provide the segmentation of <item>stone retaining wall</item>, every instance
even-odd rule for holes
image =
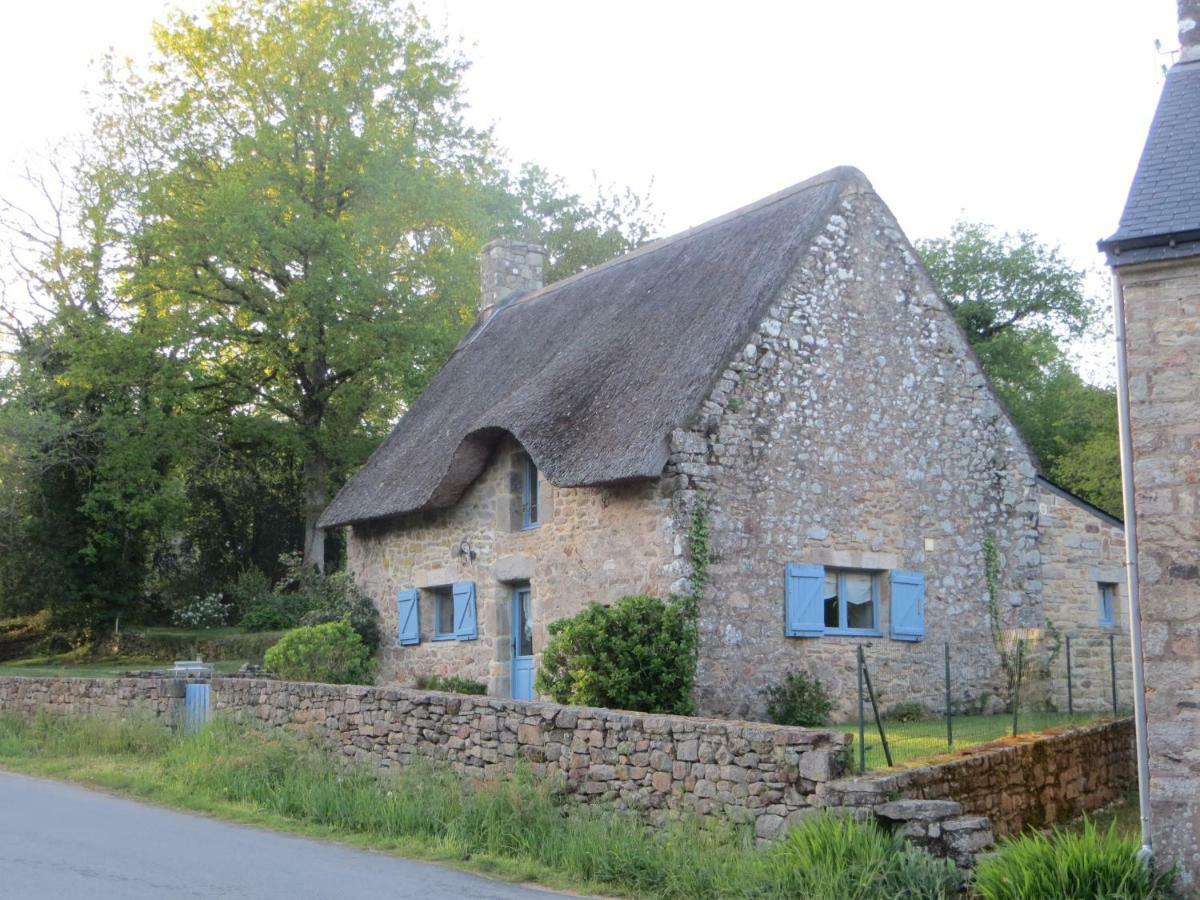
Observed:
[[[817,788],[816,799],[825,806],[876,807],[883,801],[896,796],[919,800],[956,800],[968,815],[988,816],[997,835],[1013,835],[1027,829],[1047,827],[1113,803],[1136,786],[1136,761],[1133,720],[1127,718],[1052,734],[1007,741],[964,752],[961,757],[941,763],[873,777],[837,781]]]

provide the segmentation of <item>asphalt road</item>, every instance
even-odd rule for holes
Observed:
[[[9,900],[170,900],[174,898],[217,898],[265,900],[337,900],[401,898],[480,898],[484,900],[543,900],[560,895],[489,880],[441,867],[164,809],[59,782],[0,772],[0,899]]]

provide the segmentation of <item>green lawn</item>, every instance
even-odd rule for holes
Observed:
[[[243,637],[254,633],[246,631],[239,626],[226,626],[203,629],[195,629],[176,626],[135,626],[127,630],[148,636],[186,638],[198,641],[209,640],[218,640]]]
[[[168,661],[137,658],[122,658],[115,661],[91,662],[76,662],[70,659],[44,657],[31,660],[22,660],[0,663],[0,676],[51,677],[118,677],[129,671],[142,671],[152,669],[167,669],[172,666],[173,660]],[[238,671],[247,660],[225,660],[212,663],[215,673],[224,674]]]
[[[965,749],[1012,735],[1013,721],[1011,714],[956,716],[953,720],[953,745],[948,744],[945,719],[930,719],[911,722],[883,722],[894,765],[905,767],[929,758]],[[1076,713],[1072,716],[1066,713],[1029,711],[1021,714],[1018,721],[1018,733],[1036,732],[1051,728],[1094,721],[1101,717],[1098,713]],[[877,727],[873,721],[868,721],[865,734],[866,754],[866,768],[870,770],[886,768],[887,764]],[[840,723],[835,728],[853,733],[855,740],[852,765],[858,767],[858,722]]]

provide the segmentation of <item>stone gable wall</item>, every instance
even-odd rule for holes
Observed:
[[[670,471],[685,480],[675,532],[685,533],[688,494],[706,496],[711,512],[712,546],[711,586],[703,607],[698,696],[704,714],[758,717],[764,712],[761,690],[793,666],[816,675],[832,690],[842,717],[856,708],[855,644],[866,643],[884,708],[911,699],[941,709],[943,642],[955,642],[957,677],[970,703],[1004,696],[1006,689],[990,630],[983,558],[984,539],[993,535],[1003,558],[1003,615],[1007,627],[1039,628],[1042,619],[1037,532],[1037,488],[1033,463],[993,395],[953,318],[882,202],[872,194],[851,194],[782,291],[759,329],[719,381],[693,430],[675,433]],[[881,637],[788,638],[784,634],[784,569],[788,562],[877,570],[913,569],[926,576],[926,639],[912,644],[890,640],[886,574],[881,580]]]
[[[1122,267],[1117,270],[1124,289],[1138,535],[1150,760],[1153,839],[1157,855],[1179,864],[1184,886],[1200,891],[1200,539],[1200,260],[1194,258],[1177,262]]]
[[[591,601],[610,602],[623,595],[644,593],[665,596],[673,576],[671,500],[655,482],[600,488],[558,488],[540,480],[541,526],[520,530],[520,463],[524,456],[517,441],[506,437],[496,449],[485,470],[453,508],[410,514],[375,525],[353,527],[348,542],[348,569],[380,610],[382,634],[379,682],[412,685],[419,676],[453,674],[486,683],[492,696],[509,696],[511,668],[510,626],[512,585],[529,581],[533,606],[535,665],[546,643],[548,623],[575,613]],[[478,639],[470,641],[433,640],[433,605],[431,596],[421,594],[421,644],[402,647],[398,645],[396,596],[401,589],[451,584],[456,581],[475,581],[477,594]],[[473,560],[457,551],[465,541],[476,555]]]
[[[1123,530],[1077,502],[1065,498],[1046,486],[1040,491],[1039,510],[1040,550],[1048,626],[1041,651],[1048,664],[1045,690],[1049,704],[1060,711],[1068,709],[1066,651],[1066,638],[1070,636],[1072,697],[1074,710],[1105,711],[1111,710],[1112,660],[1110,656],[1110,636],[1116,660],[1118,706],[1132,707],[1132,674],[1128,624],[1128,598],[1125,587]],[[1112,626],[1099,624],[1101,582],[1117,584]]]

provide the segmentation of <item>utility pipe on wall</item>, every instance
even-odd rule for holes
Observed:
[[[1138,857],[1147,863],[1153,858],[1149,782],[1147,722],[1138,568],[1138,552],[1132,440],[1131,436],[1124,298],[1122,284],[1115,268],[1112,275],[1117,367],[1118,411],[1126,557],[1125,562],[1131,648],[1136,746],[1142,847]]]

